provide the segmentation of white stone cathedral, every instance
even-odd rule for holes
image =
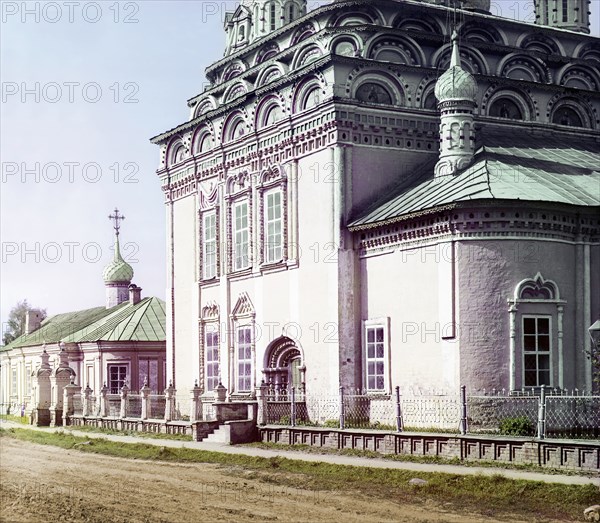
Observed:
[[[205,71],[211,86],[189,100],[190,120],[152,139],[160,148],[159,176],[165,196],[168,228],[167,373],[183,397],[196,379],[208,397],[221,381],[231,400],[250,399],[263,381],[276,387],[301,386],[309,393],[346,386],[386,395],[396,386],[406,389],[506,388],[512,390],[542,386],[590,389],[593,370],[585,352],[590,346],[587,329],[600,314],[600,40],[589,35],[588,0],[536,0],[537,25],[493,16],[489,0],[343,0],[325,4],[307,13],[306,1],[245,0],[225,18],[226,55]]]

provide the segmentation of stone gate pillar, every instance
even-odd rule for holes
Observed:
[[[44,348],[41,358],[41,365],[35,374],[35,402],[33,412],[33,424],[37,426],[49,426],[50,422],[51,388],[50,377],[52,373],[52,369],[49,363],[49,356]]]
[[[63,391],[65,387],[71,383],[71,378],[75,378],[75,371],[69,367],[68,356],[63,344],[61,344],[61,349],[59,355],[59,365],[51,375],[50,379],[52,402],[50,406],[50,427],[59,426],[62,424],[63,412]]]

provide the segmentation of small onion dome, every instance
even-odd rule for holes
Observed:
[[[464,100],[475,101],[477,90],[477,83],[473,75],[461,68],[460,56],[458,44],[458,37],[455,31],[452,37],[453,45],[452,58],[450,68],[443,74],[439,78],[435,86],[435,95],[439,102],[450,100]]]
[[[130,282],[133,278],[134,272],[132,266],[123,260],[120,253],[118,236],[115,243],[115,252],[113,260],[106,266],[103,272],[103,278],[105,283]]]

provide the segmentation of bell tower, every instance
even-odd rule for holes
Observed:
[[[550,27],[554,27],[589,34],[590,32],[590,9],[589,11],[590,0],[535,0],[536,24]]]

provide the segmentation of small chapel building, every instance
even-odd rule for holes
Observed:
[[[207,68],[208,87],[188,100],[190,119],[152,139],[161,150],[158,174],[165,197],[168,234],[167,374],[183,398],[196,379],[207,397],[221,381],[231,400],[252,398],[262,382],[278,389],[296,385],[310,394],[345,386],[388,396],[396,385],[405,390],[505,389],[512,391],[541,387],[592,389],[588,328],[600,315],[600,39],[589,34],[588,0],[535,0],[536,24],[494,16],[489,0],[340,0],[307,11],[307,1],[245,0],[225,18],[225,56]]]
[[[89,387],[97,397],[102,386],[107,386],[109,394],[119,394],[124,384],[131,390],[139,390],[146,380],[152,393],[162,393],[167,385],[165,381],[165,303],[157,297],[141,298],[141,288],[131,282],[135,271],[122,257],[119,243],[120,221],[125,218],[116,210],[111,218],[115,223],[114,257],[102,272],[107,296],[105,305],[90,309],[54,315],[41,321],[40,311],[32,310],[27,313],[25,331],[21,336],[0,349],[0,402],[3,412],[31,416],[32,421],[39,425],[60,425],[62,421],[63,388],[72,381],[81,387]]]

